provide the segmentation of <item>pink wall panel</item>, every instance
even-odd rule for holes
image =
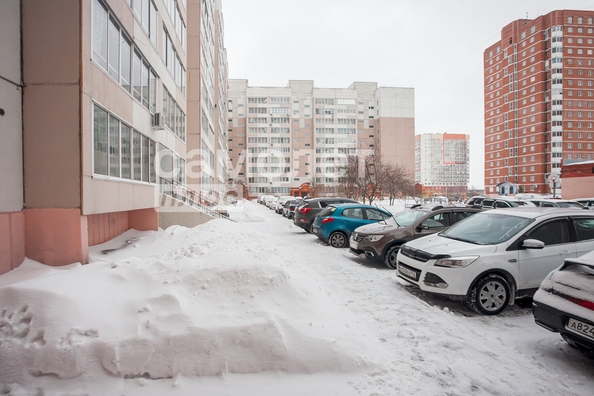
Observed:
[[[23,212],[11,212],[7,213],[0,213],[0,274],[5,273],[19,266],[25,258],[25,218]]]
[[[80,209],[25,209],[25,216],[26,256],[47,265],[59,266],[77,262],[88,263],[87,247],[82,245],[87,241],[86,234],[83,238],[83,227],[85,219],[80,214]]]

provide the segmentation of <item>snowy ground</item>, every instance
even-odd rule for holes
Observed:
[[[529,306],[512,306],[495,318],[476,315],[460,304],[423,294],[396,280],[393,272],[376,263],[350,255],[347,249],[332,249],[281,216],[255,202],[242,202],[228,210],[234,222],[221,219],[190,229],[175,226],[160,232],[130,231],[112,241],[92,248],[93,264],[55,269],[27,260],[21,267],[0,277],[0,395],[260,395],[592,395],[594,391],[594,360],[572,349],[558,336],[535,325]],[[104,255],[100,250],[123,247]]]

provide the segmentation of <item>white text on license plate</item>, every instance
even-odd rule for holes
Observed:
[[[417,274],[416,272],[403,267],[402,266],[398,266],[398,271],[404,275],[415,280],[417,280]]]
[[[581,334],[586,336],[589,338],[594,339],[594,326],[592,325],[587,324],[577,320],[573,319],[570,318],[566,326],[567,329]]]

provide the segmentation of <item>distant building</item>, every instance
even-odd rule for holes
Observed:
[[[319,189],[333,186],[338,183],[339,167],[347,156],[359,154],[368,155],[378,148],[384,161],[405,166],[413,173],[414,165],[414,90],[410,88],[378,87],[377,83],[355,82],[348,88],[315,88],[313,81],[291,80],[286,87],[250,87],[247,80],[229,80],[229,129],[230,179],[247,183],[251,197],[260,194],[288,194],[306,183]]]
[[[424,196],[431,194],[451,197],[466,194],[468,190],[469,174],[469,135],[461,134],[423,134],[415,136],[415,182],[421,184]]]
[[[199,192],[207,189],[215,197],[224,194],[227,178],[227,68],[222,36],[221,0],[188,1],[184,0],[106,0],[70,1],[66,7],[59,1],[1,0],[0,5],[0,78],[0,167],[0,274],[16,267],[27,257],[51,265],[88,261],[88,247],[104,242],[129,229],[156,230],[161,224],[160,202],[168,196],[190,197],[189,183]]]
[[[552,194],[553,180],[559,181],[562,160],[592,160],[594,137],[594,11],[578,10],[558,10],[532,20],[523,19],[512,22],[501,30],[501,39],[486,49],[484,55],[485,172],[485,193],[497,193],[497,186],[507,182],[517,185],[519,192]]]

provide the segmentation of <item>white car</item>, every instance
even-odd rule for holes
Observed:
[[[283,208],[285,203],[290,200],[294,199],[294,197],[288,196],[279,196],[277,200],[274,209],[276,213],[281,214],[283,213]]]
[[[563,265],[550,273],[542,283],[533,300],[533,314],[537,324],[552,332],[559,332],[563,338],[571,345],[581,350],[588,352],[594,352],[594,251],[577,258],[566,259]]]
[[[530,199],[530,202],[534,203],[536,206],[543,207],[559,207],[568,208],[583,209],[586,207],[577,201],[573,200],[549,199]]]
[[[464,301],[476,312],[489,315],[498,314],[517,298],[532,296],[549,273],[562,264],[565,258],[578,257],[594,249],[594,212],[571,209],[528,207],[492,210],[478,213],[457,223],[445,231],[409,242],[402,246],[397,256],[398,266],[397,275],[425,291],[445,295],[454,299]]]

